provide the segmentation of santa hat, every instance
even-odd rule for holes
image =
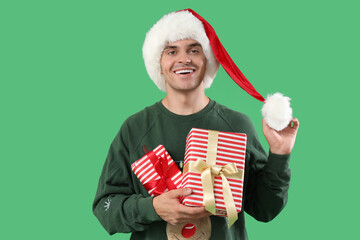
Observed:
[[[230,57],[220,41],[211,25],[203,18],[191,9],[187,9],[170,13],[162,17],[147,33],[143,46],[143,56],[147,72],[158,88],[163,91],[166,91],[165,79],[161,72],[161,67],[160,62],[162,53],[167,43],[185,39],[194,39],[200,43],[204,52],[207,62],[205,74],[203,82],[205,88],[209,88],[215,77],[220,63],[231,78],[242,88],[253,97],[264,102],[262,113],[268,125],[272,128],[278,131],[282,130],[288,125],[292,118],[292,110],[290,106],[290,98],[286,97],[279,93],[269,95],[266,100],[260,95],[242,73]]]

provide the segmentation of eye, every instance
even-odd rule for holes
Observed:
[[[199,53],[199,50],[195,49],[192,49],[191,48],[190,53]]]
[[[173,50],[170,51],[169,50],[167,54],[170,55],[175,55],[177,53]]]

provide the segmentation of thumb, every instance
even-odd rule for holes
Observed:
[[[182,196],[186,196],[191,194],[192,193],[192,189],[188,188],[180,188],[182,189],[178,189],[170,191],[169,194],[171,191],[171,196],[175,198]]]
[[[271,128],[267,123],[264,117],[262,120],[263,131],[264,133],[268,131],[272,131],[272,129],[274,132],[274,129]]]

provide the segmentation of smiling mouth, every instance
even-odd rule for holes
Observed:
[[[184,75],[189,74],[194,72],[196,70],[190,69],[182,69],[184,70],[179,70],[175,71],[175,74],[180,74]]]

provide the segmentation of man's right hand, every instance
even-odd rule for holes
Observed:
[[[153,198],[153,206],[157,214],[165,221],[173,225],[182,223],[186,223],[201,219],[212,214],[206,210],[205,207],[189,207],[184,205],[180,203],[179,198],[181,196],[186,196],[191,194],[192,190],[188,188],[184,189],[178,189],[167,192]]]

